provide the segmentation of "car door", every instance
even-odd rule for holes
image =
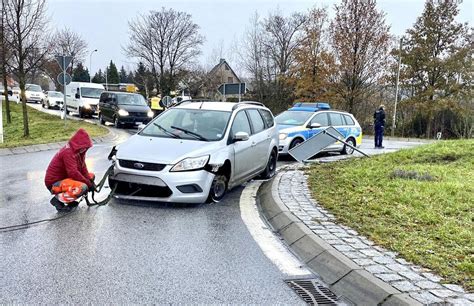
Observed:
[[[271,137],[266,130],[264,121],[260,113],[257,109],[247,109],[246,111],[250,120],[251,125],[252,129],[252,135],[250,139],[254,153],[254,157],[252,161],[252,175],[257,173],[263,170],[267,163],[269,148]]]
[[[233,182],[240,182],[251,175],[252,169],[253,152],[253,148],[252,143],[250,138],[252,133],[250,124],[246,112],[243,110],[238,112],[235,116],[231,127],[230,136],[230,140],[232,144],[234,154],[233,171]],[[245,141],[234,141],[233,136],[238,132],[243,132],[248,133],[249,139]]]
[[[344,138],[348,135],[347,126],[345,126],[345,122],[342,116],[342,114],[334,112],[329,112],[329,118],[331,126],[333,127],[341,133],[344,137]],[[336,142],[336,143],[328,147],[328,149],[335,150],[337,150],[342,149],[343,145],[344,144],[340,142]]]
[[[103,119],[107,119],[109,117],[107,117],[108,99],[108,93],[102,93],[99,100],[99,106],[100,114],[101,114]]]
[[[317,134],[329,126],[329,121],[328,117],[327,112],[323,112],[321,113],[317,113],[310,121],[309,125],[316,123],[320,124],[320,127],[318,128],[314,128],[310,129],[309,134],[309,138],[310,138]]]

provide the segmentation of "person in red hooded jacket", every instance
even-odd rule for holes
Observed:
[[[55,155],[48,166],[45,177],[45,185],[51,193],[55,195],[50,202],[58,211],[70,210],[73,207],[78,205],[77,199],[94,187],[94,174],[89,172],[85,162],[85,158],[87,150],[92,147],[92,142],[87,132],[83,129],[79,129],[72,137],[65,146],[60,149]]]

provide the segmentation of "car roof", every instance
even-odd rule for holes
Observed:
[[[231,112],[238,108],[248,108],[250,107],[267,109],[263,104],[256,102],[251,102],[249,101],[237,103],[233,102],[206,101],[198,101],[194,102],[190,101],[184,101],[173,108],[188,109],[200,109],[209,110],[226,111]]]
[[[328,104],[330,103],[322,102],[297,102],[288,110],[295,111],[309,111],[314,112],[322,110],[328,110],[332,107]]]
[[[141,95],[138,93],[125,92],[119,91],[104,91],[103,94],[106,93],[121,94],[136,95]]]

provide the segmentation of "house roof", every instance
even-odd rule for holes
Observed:
[[[242,82],[241,81],[237,74],[235,72],[229,64],[225,59],[220,59],[220,62],[210,70],[209,74],[211,75],[216,74],[216,73],[221,66],[225,64],[227,65],[232,73],[236,78],[238,83]]]

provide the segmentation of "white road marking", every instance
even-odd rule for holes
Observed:
[[[268,258],[278,267],[281,272],[290,276],[304,276],[313,274],[309,270],[302,266],[302,264],[274,234],[261,218],[255,200],[256,195],[261,182],[250,182],[243,191],[240,200],[241,217],[253,238],[257,243],[267,258]]]

